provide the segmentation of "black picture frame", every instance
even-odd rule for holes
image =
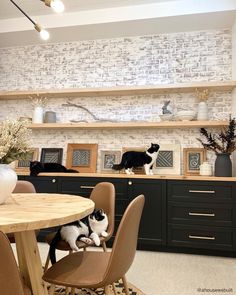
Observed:
[[[43,163],[55,163],[62,164],[63,148],[42,148],[41,152],[41,156],[40,161]]]

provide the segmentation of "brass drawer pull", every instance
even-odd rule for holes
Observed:
[[[215,217],[215,214],[213,213],[203,213],[189,212],[189,214],[188,212],[189,216],[202,216],[211,217]]]
[[[188,237],[191,239],[195,239],[210,240],[215,240],[215,239],[214,235],[213,237],[205,236],[201,236],[189,235]]]
[[[209,189],[209,191],[201,190],[189,190],[189,193],[204,193],[213,194],[216,192],[214,190],[210,191]]]
[[[96,186],[80,186],[81,189],[92,189]]]

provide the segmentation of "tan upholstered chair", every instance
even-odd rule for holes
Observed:
[[[31,291],[25,286],[23,284],[20,275],[11,246],[7,237],[4,233],[0,231],[0,294],[5,295],[31,295]]]
[[[16,185],[13,191],[13,193],[36,193],[35,187],[34,186],[31,182],[27,181],[17,181]]]
[[[77,288],[95,288],[104,287],[106,295],[110,294],[109,287],[107,287],[121,278],[123,281],[126,295],[130,295],[125,276],[133,261],[135,255],[138,235],[139,225],[144,204],[144,196],[140,195],[131,202],[127,208],[123,216],[117,232],[115,240],[113,245],[112,252],[84,251],[73,253],[60,260],[44,273],[43,278],[45,281],[52,284],[51,290],[52,292],[55,285]]]
[[[108,217],[108,230],[107,228],[108,235],[106,238],[102,237],[100,237],[102,247],[103,247],[104,251],[106,251],[106,241],[110,239],[112,235],[114,230],[115,208],[115,189],[113,184],[108,182],[101,182],[96,185],[92,191],[90,197],[90,199],[94,201],[95,204],[95,208],[99,209],[103,209],[106,213]],[[60,250],[67,251],[71,251],[71,249],[68,243],[62,240],[57,244],[57,249]],[[77,240],[77,244],[78,248],[82,248],[84,249],[89,246],[94,246],[90,244],[89,245],[83,242]],[[56,233],[51,233],[46,236],[46,242],[50,245],[53,238],[54,238],[55,234]],[[45,264],[45,270],[48,268],[49,262],[49,253]]]
[[[16,185],[13,191],[13,193],[36,193],[35,187],[34,186],[31,182],[25,181],[17,181]],[[11,243],[15,243],[14,233],[10,233],[6,235]],[[37,232],[39,232],[38,230]]]

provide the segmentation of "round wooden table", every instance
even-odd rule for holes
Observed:
[[[12,194],[12,197],[7,200],[5,204],[0,205],[0,230],[6,233],[13,232],[15,236],[17,253],[20,271],[25,282],[31,288],[34,295],[47,295],[48,293],[46,288],[42,281],[43,270],[36,238],[35,234],[35,230],[45,228],[61,225],[83,218],[92,212],[94,208],[94,204],[91,200],[77,196],[62,194],[34,193],[32,194],[29,193],[25,194]]]

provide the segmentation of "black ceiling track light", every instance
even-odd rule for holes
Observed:
[[[34,26],[35,29],[40,33],[40,37],[44,40],[48,40],[50,36],[48,31],[43,28],[37,23],[21,8],[14,0],[10,0],[10,1],[23,15],[27,17]],[[51,7],[55,12],[60,13],[64,11],[64,5],[62,1],[60,0],[39,0],[45,3],[45,5]]]

